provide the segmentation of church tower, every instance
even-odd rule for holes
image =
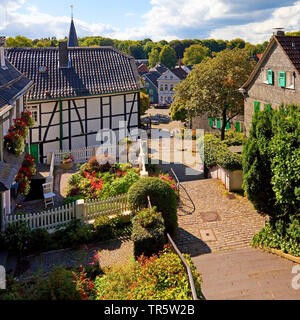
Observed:
[[[77,35],[74,23],[73,16],[73,5],[71,5],[71,24],[69,33],[68,42],[68,47],[77,47],[79,46],[78,41]]]

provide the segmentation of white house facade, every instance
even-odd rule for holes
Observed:
[[[175,91],[173,90],[177,84],[178,84],[183,80],[186,78],[187,74],[182,68],[179,67],[165,71],[157,80],[158,86],[158,96],[159,104],[172,104],[174,97]]]

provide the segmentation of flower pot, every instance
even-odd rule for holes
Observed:
[[[69,170],[73,167],[74,163],[73,161],[71,162],[66,162],[61,164],[62,169],[67,170]]]

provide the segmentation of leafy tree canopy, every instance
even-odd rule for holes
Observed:
[[[174,68],[177,63],[177,58],[175,50],[171,47],[171,46],[167,45],[163,47],[159,55],[159,61],[163,64],[168,68]]]
[[[172,110],[186,108],[187,121],[191,119],[195,116],[206,114],[214,118],[221,117],[223,120],[221,131],[221,139],[224,141],[226,124],[231,119],[243,112],[243,97],[238,90],[248,78],[254,66],[254,62],[250,60],[246,50],[237,48],[233,50],[227,49],[217,54],[212,58],[207,58],[197,65],[194,68],[185,80],[175,87],[176,94],[172,106]]]
[[[206,47],[203,46],[199,44],[194,44],[187,48],[184,53],[183,63],[186,65],[192,65],[200,63],[202,60],[210,54],[210,50]]]

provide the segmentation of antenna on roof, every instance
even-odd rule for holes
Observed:
[[[74,5],[73,4],[70,6],[71,10],[71,19],[73,19],[73,11]]]

